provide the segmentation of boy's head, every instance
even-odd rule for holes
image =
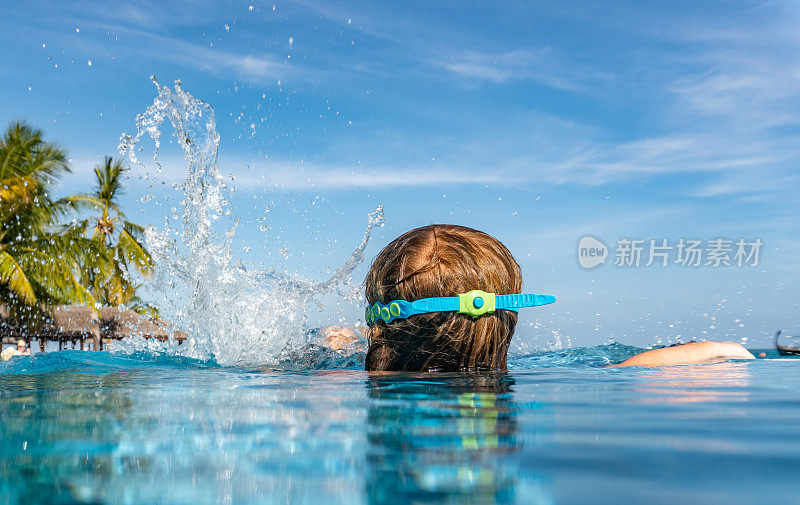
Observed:
[[[454,296],[476,289],[499,294],[521,293],[522,279],[519,266],[504,245],[488,234],[466,227],[454,225],[431,225],[412,230],[395,239],[380,252],[371,267],[366,280],[366,297],[369,304],[401,300],[411,301],[432,297]],[[366,369],[373,371],[426,371],[505,370],[507,353],[518,315],[510,310],[499,310],[476,318],[455,312],[438,312],[414,315],[406,319],[396,319],[387,324],[379,320],[370,327]]]

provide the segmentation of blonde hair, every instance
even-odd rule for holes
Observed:
[[[365,294],[369,304],[400,299],[411,301],[427,297],[452,296],[475,289],[502,294],[521,293],[522,278],[519,266],[507,248],[496,239],[481,231],[457,225],[431,225],[409,231],[388,244],[376,257],[367,276]],[[476,318],[454,312],[440,312],[416,315],[386,323],[380,320],[370,326],[369,343],[365,366],[369,371],[431,371],[506,370],[508,348],[518,319],[514,311],[499,310]]]

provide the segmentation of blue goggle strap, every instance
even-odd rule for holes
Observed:
[[[516,311],[520,308],[539,306],[553,303],[557,300],[553,295],[533,294],[517,294],[497,295],[479,290],[474,290],[469,292],[450,297],[438,297],[426,298],[410,302],[403,300],[395,300],[385,304],[376,301],[371,307],[367,307],[365,315],[368,325],[380,319],[387,323],[397,319],[407,318],[413,315],[437,312],[447,312],[452,311],[470,315],[476,318],[487,313],[491,313],[499,309]]]

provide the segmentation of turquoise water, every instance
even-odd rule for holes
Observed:
[[[614,345],[536,354],[512,359],[508,374],[412,374],[372,376],[360,370],[360,355],[346,360],[310,347],[277,370],[243,369],[157,354],[117,354],[68,351],[18,358],[0,365],[0,503],[164,503],[187,504],[224,503],[547,503],[696,503],[797,503],[795,484],[800,463],[800,360],[763,360],[648,369],[601,369],[597,366],[629,356],[637,349]]]

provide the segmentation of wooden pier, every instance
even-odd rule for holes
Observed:
[[[3,344],[16,344],[19,339],[24,340],[29,348],[32,341],[37,341],[40,352],[44,351],[47,341],[58,342],[59,350],[68,342],[84,351],[88,346],[94,351],[102,350],[109,341],[119,340],[131,336],[138,336],[148,339],[152,338],[162,341],[173,339],[181,344],[185,339],[186,334],[178,330],[166,321],[141,315],[131,310],[114,307],[105,307],[96,311],[87,307],[68,305],[50,307],[50,316],[36,329],[15,325],[10,321],[6,307],[0,305],[0,338]]]

